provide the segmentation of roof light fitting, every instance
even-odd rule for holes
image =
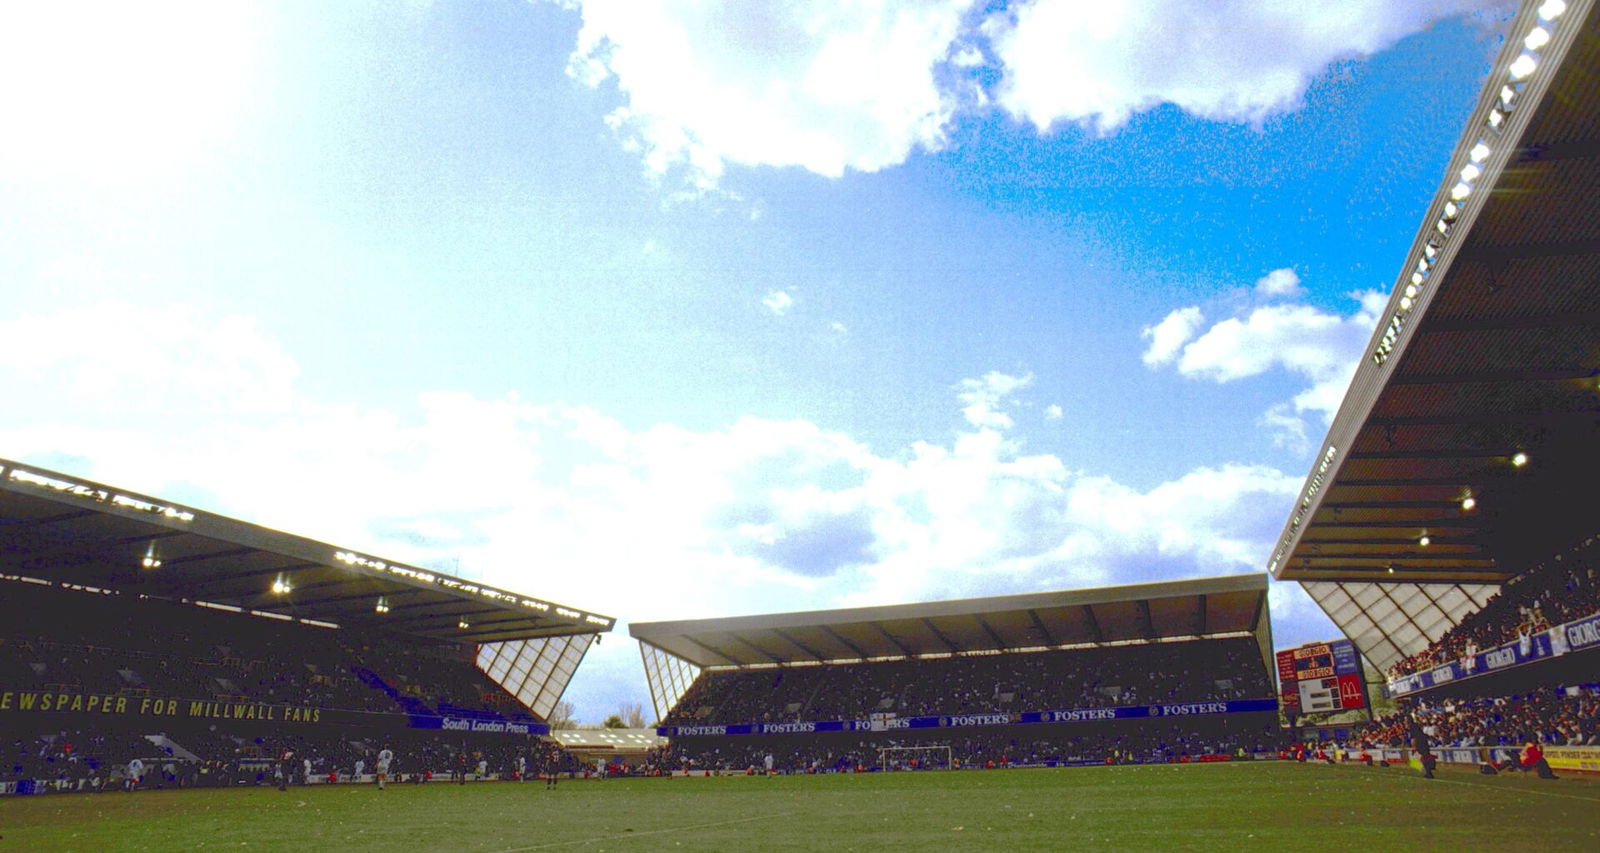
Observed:
[[[1476,499],[1470,494],[1465,495],[1460,502],[1461,509],[1465,511],[1470,511],[1474,509],[1476,505]]]
[[[1512,465],[1519,468],[1525,466],[1529,460],[1526,452],[1518,451],[1510,459]]]
[[[271,592],[278,595],[285,595],[292,591],[292,586],[287,577],[280,573],[271,584]]]

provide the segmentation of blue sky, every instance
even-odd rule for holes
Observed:
[[[0,270],[7,299],[0,321],[0,453],[390,557],[448,569],[631,620],[671,619],[1000,593],[1260,570],[1432,194],[1498,45],[1508,11],[1497,3],[1352,0],[1325,12],[1258,0],[1100,4],[1088,15],[1069,2],[485,2],[69,5],[0,11],[0,72],[30,84],[0,90],[9,129],[0,147]],[[568,695],[587,720],[646,697],[633,643],[618,635],[594,652]],[[1276,585],[1272,597],[1280,645],[1327,637],[1335,630],[1295,587]]]

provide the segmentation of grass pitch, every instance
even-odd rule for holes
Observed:
[[[0,800],[0,851],[330,850],[453,851],[500,853],[548,850],[833,850],[1287,849],[1292,850],[1600,850],[1600,782],[1568,778],[1552,781],[1443,770],[1438,780],[1422,780],[1413,770],[1269,763],[846,775],[806,777],[565,781],[554,791],[535,783],[393,785],[382,793],[371,786],[315,786],[282,793],[272,788],[31,797]]]

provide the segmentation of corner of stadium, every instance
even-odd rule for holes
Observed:
[[[1521,5],[1411,244],[1346,394],[1260,573],[831,610],[633,623],[654,725],[622,729],[552,727],[552,714],[587,651],[615,618],[267,528],[20,462],[0,459],[0,823],[0,838],[47,850],[173,846],[175,827],[227,820],[221,839],[248,825],[268,850],[310,843],[305,807],[339,826],[352,850],[401,845],[508,852],[568,846],[810,850],[822,846],[1053,849],[1069,846],[1234,848],[1248,844],[1592,848],[1600,821],[1600,517],[1593,495],[1600,473],[1600,7],[1594,0],[1528,0]],[[1343,635],[1292,649],[1274,647],[1270,583],[1299,583]],[[155,800],[180,823],[150,822],[136,804]]]

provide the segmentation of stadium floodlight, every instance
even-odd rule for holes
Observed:
[[[464,630],[469,628],[470,624],[464,619],[459,619],[457,628]]]
[[[1457,183],[1452,189],[1451,196],[1453,200],[1459,201],[1468,197],[1471,193],[1472,189],[1471,185],[1464,181]]]
[[[1529,33],[1524,42],[1525,47],[1531,51],[1536,51],[1550,41],[1550,35],[1549,31],[1541,27],[1535,27]]]
[[[1512,465],[1519,468],[1525,466],[1528,461],[1528,457],[1526,453],[1518,450],[1511,458]]]
[[[385,596],[379,596],[375,605],[375,612],[382,614],[389,612],[390,607]]]
[[[1460,172],[1460,176],[1463,182],[1470,182],[1475,180],[1481,173],[1480,167],[1474,163],[1468,163]]]
[[[147,547],[146,553],[142,559],[141,564],[144,568],[149,569],[159,568],[162,564],[155,550],[154,542]]]
[[[1509,85],[1502,87],[1499,94],[1500,104],[1502,108],[1509,110],[1512,106],[1516,96],[1516,90]]]
[[[1504,119],[1504,115],[1500,110],[1496,109],[1491,111],[1489,115],[1488,121],[1491,127],[1498,129]]]
[[[1480,141],[1475,144],[1470,153],[1470,157],[1473,163],[1482,163],[1492,153],[1492,149],[1485,143]]]
[[[1462,498],[1460,505],[1463,511],[1470,511],[1474,509],[1476,505],[1476,499],[1469,493]]]
[[[1540,19],[1546,22],[1550,22],[1561,16],[1567,9],[1567,4],[1562,0],[1549,0],[1539,7],[1538,12]]]
[[[1510,65],[1509,70],[1512,80],[1521,80],[1532,74],[1537,67],[1537,60],[1530,53],[1523,53]]]
[[[1419,537],[1418,543],[1420,547],[1428,547],[1431,543],[1431,537],[1425,533]]]
[[[281,595],[285,595],[292,591],[292,586],[286,576],[279,574],[272,583],[271,590],[274,594]]]

